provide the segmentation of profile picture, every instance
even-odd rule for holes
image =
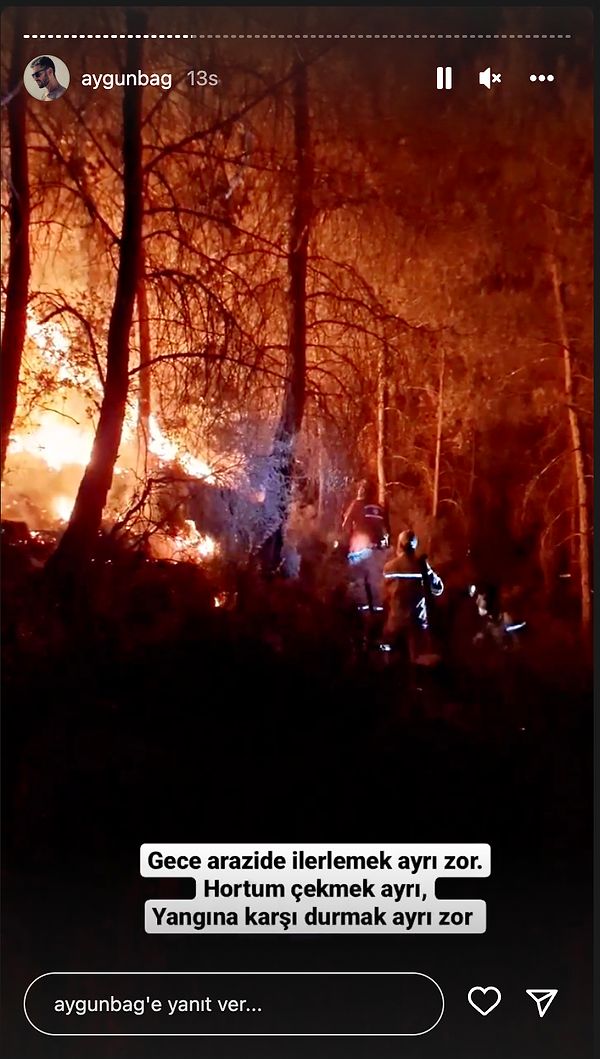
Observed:
[[[68,88],[70,81],[70,73],[64,61],[53,55],[41,55],[32,59],[25,69],[23,76],[24,85],[31,96],[37,100],[50,101],[60,98]]]

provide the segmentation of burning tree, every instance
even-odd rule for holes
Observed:
[[[128,86],[123,89],[123,214],[116,287],[107,340],[107,367],[105,385],[98,426],[90,459],[81,482],[69,524],[52,559],[53,566],[75,566],[93,553],[114,471],[125,415],[129,383],[129,340],[135,300],[142,268],[142,144],[141,139],[142,93],[134,87]],[[127,41],[126,64],[128,69],[140,69],[142,64],[142,48],[141,37],[146,23],[143,17],[129,12],[127,23],[130,36]]]
[[[417,72],[409,100],[393,59],[393,44],[381,40],[378,70],[358,70],[351,43],[304,44],[302,58],[285,42],[274,56],[260,41],[213,43],[211,61],[227,79],[227,93],[189,91],[183,70],[195,62],[192,43],[146,45],[148,59],[183,71],[169,93],[148,89],[124,100],[123,129],[114,131],[114,92],[83,100],[77,89],[64,98],[73,122],[65,127],[55,109],[30,110],[26,129],[32,182],[32,264],[18,406],[8,448],[4,511],[15,515],[38,506],[40,523],[72,517],[56,561],[90,553],[103,516],[117,528],[133,528],[144,543],[152,535],[193,537],[220,534],[202,523],[210,488],[218,492],[224,521],[238,522],[246,556],[269,537],[279,551],[286,528],[301,525],[296,497],[310,497],[322,530],[331,530],[353,476],[376,472],[396,529],[412,521],[434,550],[461,557],[469,546],[492,577],[502,578],[520,556],[520,573],[549,587],[560,569],[578,581],[584,625],[589,614],[591,297],[586,283],[589,236],[589,110],[578,84],[561,77],[562,105],[577,115],[569,139],[555,135],[538,100],[529,101],[519,120],[489,110],[484,94],[471,101],[459,126],[451,118],[451,101],[438,100],[435,113]],[[45,505],[32,481],[36,454],[43,455],[54,497]],[[110,45],[86,42],[90,60]],[[11,297],[11,259],[6,262],[6,307]],[[17,140],[10,159],[24,173]]]

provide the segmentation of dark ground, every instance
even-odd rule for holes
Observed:
[[[588,673],[571,632],[545,622],[516,656],[476,674],[457,666],[441,692],[429,687],[410,701],[401,675],[349,650],[351,631],[331,601],[319,602],[293,585],[246,585],[233,609],[212,606],[216,585],[195,569],[144,564],[136,568],[92,570],[56,607],[43,590],[41,573],[4,572],[4,1054],[10,1059],[211,1055],[217,1057],[378,1056],[398,1055],[398,1041],[325,1040],[149,1040],[45,1038],[35,1033],[22,1016],[22,996],[30,980],[48,970],[397,969],[424,971],[439,980],[447,996],[447,1014],[431,1037],[402,1042],[401,1055],[442,1058],[590,1059],[591,803],[591,702]],[[488,902],[488,933],[471,937],[148,936],[143,932],[143,904],[157,889],[138,875],[141,842],[211,841],[262,842],[490,841],[493,877],[475,887],[446,884],[444,892],[482,897]],[[500,985],[505,998],[492,1027],[465,1005],[471,984]],[[556,1009],[540,1023],[525,988],[558,986]]]

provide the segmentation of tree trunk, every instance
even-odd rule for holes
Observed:
[[[324,524],[326,509],[327,467],[326,455],[324,443],[324,433],[322,421],[318,418],[317,425],[318,467],[318,504],[317,517],[319,528],[322,529]]]
[[[284,528],[288,518],[292,491],[294,462],[298,436],[302,425],[306,393],[306,284],[309,236],[312,214],[313,162],[311,152],[307,68],[301,60],[295,65],[293,83],[295,162],[295,184],[288,256],[289,284],[289,315],[286,383],[279,423],[275,433],[273,449],[271,455],[271,474],[266,493],[266,509],[271,531],[263,550],[263,556],[268,566],[277,566],[281,558]]]
[[[468,546],[470,550],[474,538],[475,518],[475,487],[477,478],[476,469],[477,465],[476,461],[477,449],[477,434],[474,426],[471,435],[471,454],[466,508],[467,516],[466,520],[468,532]]]
[[[1,437],[0,470],[3,475],[10,434],[16,410],[21,362],[26,333],[30,269],[29,236],[30,209],[26,128],[26,94],[22,81],[25,56],[23,45],[24,11],[17,10],[14,25],[14,39],[8,88],[9,100],[7,107],[9,148],[10,152],[10,198],[9,205],[10,227],[8,268],[4,322],[1,344]]]
[[[138,474],[145,476],[147,470],[150,432],[151,396],[151,371],[148,366],[151,361],[151,344],[144,264],[142,260],[137,290],[139,344],[140,352],[138,390]]]
[[[588,634],[591,624],[592,607],[590,573],[588,501],[579,418],[576,410],[572,371],[572,356],[567,327],[561,280],[556,256],[549,255],[549,265],[559,337],[563,352],[564,380],[564,392],[572,444],[574,478],[577,492],[577,518],[576,523],[580,579],[581,609],[581,621],[583,633]]]
[[[93,553],[101,526],[102,513],[111,484],[120,443],[128,393],[129,344],[134,306],[142,264],[142,221],[143,203],[141,127],[142,93],[139,88],[126,86],[123,91],[123,118],[122,141],[124,204],[116,289],[108,331],[106,383],[91,457],[82,479],[69,524],[50,562],[51,567],[73,569]],[[126,51],[126,70],[142,69],[143,47],[140,39],[128,39]],[[146,22],[144,15],[127,11],[127,33],[143,34]]]
[[[388,351],[386,343],[381,343],[378,360],[377,393],[377,467],[378,499],[380,504],[385,508],[387,501],[387,416],[388,394]]]
[[[438,390],[437,417],[435,454],[432,503],[432,526],[436,518],[439,502],[439,487],[443,423],[444,411],[445,358],[445,349],[443,349],[441,356]]]

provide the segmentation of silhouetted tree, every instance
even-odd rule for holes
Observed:
[[[266,543],[265,554],[270,565],[277,566],[281,558],[284,526],[287,520],[292,492],[294,463],[299,433],[302,425],[306,395],[306,296],[308,251],[313,205],[313,162],[311,148],[307,66],[300,60],[295,65],[293,83],[295,166],[295,177],[288,257],[289,281],[288,333],[286,381],[280,418],[275,434],[271,460],[271,472],[267,484],[266,507],[268,518],[276,523]]]
[[[90,461],[83,476],[68,526],[51,561],[53,568],[73,567],[93,553],[101,525],[102,514],[112,479],[121,437],[129,385],[129,345],[134,305],[141,273],[142,257],[142,239],[143,193],[141,124],[142,120],[142,93],[139,88],[126,85],[123,90],[122,156],[123,160],[123,216],[116,287],[108,334],[106,379],[99,420]],[[145,15],[129,11],[127,17],[128,40],[126,50],[126,70],[136,70],[142,67],[143,48],[140,37],[146,24]]]
[[[26,130],[26,92],[22,81],[25,52],[23,45],[24,12],[18,9],[15,15],[12,53],[6,101],[10,158],[10,229],[8,259],[8,275],[1,346],[1,386],[0,390],[1,470],[3,475],[10,434],[16,410],[21,361],[26,334],[30,271],[29,237],[30,215],[30,200]]]

